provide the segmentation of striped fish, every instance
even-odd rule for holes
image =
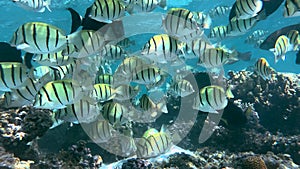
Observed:
[[[28,71],[26,66],[21,63],[17,62],[0,62],[0,91],[10,91],[10,89],[15,89],[23,85],[29,77],[32,77],[31,72]]]
[[[188,48],[194,55],[198,57],[198,58],[204,54],[205,50],[212,48],[213,48],[215,47],[208,42],[201,39],[195,39],[197,40],[193,40]]]
[[[95,84],[101,83],[106,84],[113,85],[114,83],[114,79],[113,75],[109,74],[101,74],[97,76],[95,82]]]
[[[60,80],[62,79],[60,74],[58,70],[54,68],[47,66],[39,66],[35,68],[34,69],[33,74],[35,79],[39,79],[48,74],[49,74],[49,78],[50,80],[48,81]]]
[[[162,99],[159,99],[161,100],[157,102],[159,103],[154,102],[147,94],[143,94],[142,96],[136,104],[138,104],[141,110],[146,112],[146,114],[149,114],[150,112],[151,117],[155,117],[159,114],[164,113],[168,113],[168,110],[166,106],[166,102]]]
[[[104,59],[109,60],[119,60],[123,59],[128,56],[127,55],[125,51],[119,46],[115,45],[105,45],[101,52],[101,55]]]
[[[292,30],[286,35],[289,39],[290,45],[294,46],[293,47],[294,52],[295,51],[299,49],[298,48],[300,44],[300,38],[299,31],[295,30]]]
[[[211,39],[215,39],[220,40],[224,39],[227,35],[227,31],[228,27],[226,26],[217,26],[215,27],[210,30],[210,33],[208,37]]]
[[[10,107],[21,107],[25,105],[28,105],[32,103],[35,97],[35,96],[42,86],[44,86],[47,82],[51,81],[51,79],[50,74],[46,74],[41,78],[37,80],[35,80],[32,78],[28,78],[28,80],[20,87],[16,89],[12,89],[11,92],[5,92],[4,97],[5,95],[5,107],[9,108]]]
[[[11,45],[27,52],[37,54],[41,54],[57,52],[66,46],[67,42],[72,40],[73,35],[74,37],[76,33],[75,33],[69,36],[64,35],[64,31],[52,25],[46,23],[38,22],[28,22],[19,27],[14,33],[14,34],[10,42]]]
[[[300,16],[300,0],[286,0],[284,7],[284,17],[293,17]]]
[[[225,108],[227,106],[228,102],[227,98],[233,98],[233,94],[231,92],[229,87],[226,92],[225,92],[223,88],[219,86],[211,85],[212,86],[207,86],[201,89],[199,95],[194,100],[193,109],[199,110],[204,112],[213,113],[218,113],[217,110],[221,110]]]
[[[120,46],[124,48],[126,48],[130,46],[131,45],[135,45],[135,41],[133,40],[128,39],[130,38],[124,38],[123,40],[119,41],[116,45]]]
[[[132,74],[131,81],[139,84],[143,84],[148,85],[157,84],[165,79],[162,77],[167,75],[166,74],[166,73],[158,67],[154,65],[143,65],[136,67],[134,73]]]
[[[77,101],[76,99],[75,103],[68,105],[65,108],[61,109],[56,109],[52,112],[55,114],[54,117],[55,121],[61,120],[72,123],[77,123],[75,124],[82,123],[88,123],[92,122],[96,120],[100,114],[100,110],[98,106],[94,103],[89,100],[87,99],[89,98],[84,98]]]
[[[194,16],[195,19],[197,23],[200,27],[205,29],[209,29],[212,23],[212,21],[209,15],[207,14],[202,13],[204,12],[193,12]]]
[[[77,64],[77,60],[72,60],[74,61],[66,65],[60,66],[51,66],[51,69],[55,70],[55,77],[61,79],[72,78],[72,76]]]
[[[116,127],[118,127],[125,123],[126,121],[125,117],[124,119],[124,114],[127,113],[128,113],[128,108],[119,103],[115,102],[107,102],[103,105],[102,110],[102,114],[103,118],[109,122],[112,125]]]
[[[174,38],[171,37],[166,34],[159,34],[161,35],[156,35],[151,38],[144,46],[141,52],[141,54],[153,61],[159,63],[167,63],[174,62],[178,61],[178,53],[179,55],[184,45]]]
[[[162,126],[161,130],[159,131],[153,128],[148,129],[143,135],[137,142],[136,144],[137,148],[137,157],[140,158],[148,158],[157,156],[164,153],[168,151],[172,145],[172,139],[169,133],[165,127],[166,126]]]
[[[33,105],[35,108],[50,109],[62,109],[68,107],[66,106],[72,104],[75,102],[80,99],[84,96],[83,87],[79,86],[76,84],[71,80],[65,79],[67,80],[58,80],[49,82],[40,89],[35,97],[35,99]]]
[[[291,47],[288,36],[282,35],[278,37],[276,41],[275,46],[273,49],[269,49],[274,53],[275,61],[276,64],[278,62],[280,58],[284,61],[285,60],[285,56],[286,52],[290,51],[291,49]]]
[[[189,95],[190,95],[196,91],[194,90],[193,86],[190,81],[183,79],[179,79],[174,81],[169,85],[168,84],[167,89],[173,92],[170,93],[174,93],[176,96],[185,97]]]
[[[96,1],[92,4],[91,9],[89,15],[89,17],[97,21],[107,23],[112,23],[112,21],[116,20],[124,16],[125,16],[125,6],[118,0],[94,0]]]
[[[271,67],[270,66],[266,59],[264,58],[259,58],[255,64],[255,69],[256,71],[264,80],[269,79],[270,79],[272,74],[276,73],[276,71]]]
[[[136,0],[132,1],[134,2],[134,10],[138,11],[139,12],[150,12],[154,10],[157,6],[161,6],[159,7],[166,9],[166,0]]]
[[[171,8],[167,13],[166,17],[163,20],[163,26],[167,34],[173,37],[175,37],[179,39],[183,36],[189,35],[190,34],[194,32],[199,30],[200,28],[197,23],[196,18],[198,18],[194,15],[195,14],[187,9],[181,8]]]
[[[81,124],[83,127],[83,128],[87,134],[93,141],[93,142],[98,143],[104,143],[108,141],[112,138],[112,133],[113,129],[111,125],[105,120],[101,120],[99,119],[91,123]]]
[[[124,84],[117,86],[116,89],[116,96],[113,98],[120,101],[128,100],[133,98],[137,95],[140,90],[139,85],[137,85],[134,87],[130,85]]]
[[[225,50],[225,49],[217,47],[218,48],[212,48],[206,49],[202,56],[201,54],[198,61],[198,64],[203,66],[207,68],[212,68],[221,66],[229,62],[230,61],[234,61],[238,60],[237,55],[238,57],[238,53],[235,50],[231,52]]]
[[[41,0],[13,0],[11,1],[15,3],[24,9],[36,12],[44,12],[45,10],[46,7],[48,11],[52,12],[50,8],[49,8],[51,1],[52,0],[45,0],[47,1]]]
[[[245,42],[250,44],[254,44],[261,40],[264,40],[265,39],[265,35],[269,32],[268,31],[262,30],[257,30],[255,31],[250,35],[246,38]]]
[[[62,51],[59,51],[59,52],[44,54],[36,54],[33,56],[32,61],[41,65],[48,66],[61,66],[69,64],[74,61],[74,58],[67,56],[62,55]]]
[[[70,49],[67,48],[62,51],[62,55],[65,55],[70,56],[76,58],[81,58],[94,55],[98,53],[102,50],[105,41],[103,36],[100,33],[93,30],[81,30],[78,32],[76,32],[76,36],[74,37],[73,38],[73,42],[71,46],[73,45],[75,46]]]
[[[263,15],[259,15],[248,19],[236,19],[236,17],[232,18],[227,28],[227,36],[238,36],[244,34],[249,30],[254,27],[259,20],[263,17]]]
[[[257,16],[258,12],[260,12],[262,9],[263,5],[263,1],[261,0],[237,0],[236,3],[235,9],[236,11],[236,15],[237,19],[247,19],[251,18],[255,16]]]
[[[116,93],[115,89],[112,88],[110,84],[105,84],[99,83],[94,85],[94,89],[92,90],[91,97],[96,99],[99,102],[103,102],[108,101],[114,98]]]
[[[215,7],[209,11],[209,14],[211,18],[218,17],[216,16],[221,16],[225,15],[229,13],[231,9],[231,7],[227,6],[217,6]]]

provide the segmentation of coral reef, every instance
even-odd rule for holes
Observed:
[[[23,107],[19,109],[0,110],[0,141],[3,147],[8,151],[13,153],[22,159],[31,159],[29,160],[37,159],[38,155],[38,151],[36,150],[34,146],[30,146],[30,143],[33,143],[36,138],[44,135],[44,134],[49,128],[52,124],[52,121],[50,117],[50,112],[47,110],[43,110],[35,109],[31,107]]]
[[[56,169],[63,168],[77,168],[96,169],[100,167],[101,167],[103,161],[102,160],[101,156],[97,155],[92,156],[90,149],[86,147],[86,143],[84,141],[80,141],[76,143],[76,144],[69,147],[68,150],[63,150],[58,153],[59,154],[48,154],[41,158],[40,159],[38,163],[33,165],[32,168],[37,168],[35,169],[42,168],[54,168],[52,169],[58,168]]]
[[[152,165],[150,162],[142,159],[136,159],[132,158],[134,159],[129,159],[124,163],[122,165],[122,169],[151,169]]]

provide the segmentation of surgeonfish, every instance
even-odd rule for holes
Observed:
[[[120,104],[122,103],[114,102],[106,102],[102,107],[102,114],[103,118],[109,122],[109,123],[115,127],[119,127],[127,121],[124,117],[125,112],[126,113],[129,113],[129,109],[127,106]]]
[[[195,17],[195,19],[197,23],[201,28],[205,29],[209,29],[212,23],[212,21],[209,15],[207,14],[202,13],[204,12],[193,12]]]
[[[190,95],[196,91],[194,90],[193,86],[190,81],[183,79],[175,79],[171,84],[167,86],[167,89],[173,91],[170,93],[174,93],[176,96],[185,97],[189,95]]]
[[[172,139],[170,134],[165,126],[163,124],[160,131],[158,131],[154,128],[151,128],[146,131],[145,132],[141,138],[140,138],[136,141],[137,151],[137,157],[140,158],[148,158],[157,156],[166,152],[171,148],[172,144]]]
[[[61,109],[56,109],[53,111],[54,115],[54,119],[57,121],[58,119],[61,120],[68,122],[77,124],[80,123],[88,123],[92,122],[96,120],[100,114],[100,109],[97,104],[92,102],[92,100],[90,100],[87,98],[82,98],[84,99],[77,100],[72,104],[67,105],[65,108]]]
[[[252,33],[251,35],[247,36],[246,40],[244,41],[247,43],[251,44],[255,44],[259,41],[264,39],[266,34],[270,32],[269,31],[258,29],[260,30],[257,30],[253,32]]]
[[[155,35],[149,40],[147,42],[144,46],[141,52],[142,55],[149,59],[154,61],[154,62],[166,64],[167,63],[174,63],[178,61],[179,60],[178,55],[182,53],[182,50],[184,45],[179,41],[176,39],[166,34],[161,34],[159,35]]]
[[[172,8],[168,10],[167,14],[163,20],[162,24],[166,32],[169,36],[174,37],[180,40],[184,36],[186,36],[192,33],[199,32],[199,34],[200,34],[204,33],[202,31],[198,31],[201,29],[197,22],[197,16],[192,12],[187,9],[181,8]]]
[[[19,6],[27,10],[28,10],[36,12],[44,12],[45,10],[46,7],[48,11],[52,12],[49,6],[50,6],[51,0],[45,0],[47,1],[41,0],[13,0],[11,1],[15,3]]]
[[[213,39],[221,40],[225,38],[227,35],[227,31],[228,27],[223,25],[219,26],[216,26],[211,29],[208,38]]]
[[[133,98],[139,93],[140,89],[139,85],[134,86],[126,84],[122,84],[118,86],[117,85],[116,96],[113,98],[120,101],[129,100]]]
[[[29,77],[33,77],[33,69],[29,70],[28,69],[24,64],[17,62],[0,62],[0,91],[10,91],[11,89],[15,89],[19,87],[24,84]]]
[[[118,0],[95,0],[90,9],[89,17],[99,22],[110,23],[111,23],[115,20],[119,19],[124,16],[125,16],[125,6]]]
[[[66,108],[68,104],[69,105],[74,103],[84,97],[84,87],[77,84],[71,80],[67,79],[63,79],[65,80],[58,80],[49,82],[42,87],[41,88],[36,95],[34,101],[33,105],[35,108],[48,109],[61,109]]]
[[[228,102],[227,98],[232,98],[234,97],[229,87],[225,92],[223,88],[219,86],[212,85],[210,86],[203,87],[200,91],[199,94],[194,100],[193,109],[199,110],[204,112],[213,113],[218,113],[218,110],[222,110],[223,109],[227,106]]]
[[[300,0],[286,0],[284,7],[284,17],[295,17],[300,16]]]
[[[227,36],[237,36],[245,34],[247,32],[256,25],[256,24],[260,19],[261,18],[265,16],[262,14],[246,19],[237,19],[236,17],[232,18],[229,24],[228,23],[227,32]]]
[[[211,18],[217,17],[218,16],[222,16],[228,13],[230,13],[228,12],[232,9],[231,8],[230,6],[217,6],[215,7],[209,11],[209,14]]]
[[[93,142],[98,143],[102,143],[107,142],[110,138],[111,140],[113,128],[112,127],[107,120],[98,119],[95,121],[90,123],[80,124],[84,127],[83,128],[87,134],[93,141]]]
[[[262,10],[263,6],[263,1],[261,0],[237,0],[236,3],[235,9],[236,11],[236,15],[237,19],[248,19],[257,16],[258,12],[260,12]]]
[[[119,60],[123,59],[128,56],[127,55],[126,53],[120,46],[116,45],[112,45],[108,44],[109,45],[105,45],[103,49],[101,51],[101,57],[102,55],[103,59],[110,60]]]
[[[15,89],[13,89],[9,92],[5,92],[4,96],[5,98],[5,107],[9,108],[12,107],[23,107],[21,106],[32,104],[33,100],[34,100],[35,96],[42,86],[43,86],[48,82],[52,80],[50,76],[50,73],[49,73],[47,74],[46,74],[42,77],[38,79],[34,80],[36,79],[30,77],[23,85]]]
[[[77,35],[76,34],[76,33],[66,36],[63,30],[52,25],[46,23],[40,22],[29,22],[22,25],[15,31],[11,40],[10,39],[10,44],[18,49],[20,49],[30,53],[39,54],[43,54],[48,53],[57,52],[65,47],[68,42],[72,42],[72,38]]]
[[[69,64],[74,61],[74,58],[68,56],[62,55],[61,51],[59,51],[59,52],[43,54],[37,54],[33,55],[33,59],[32,57],[33,62],[37,63],[41,65],[48,66],[61,66]]]
[[[276,73],[275,69],[272,68],[269,64],[265,58],[259,58],[255,64],[255,69],[258,74],[265,80],[268,79],[270,79],[272,74]]]
[[[100,83],[98,84],[96,84],[95,83],[94,88],[91,93],[91,97],[96,99],[99,102],[103,102],[108,101],[114,98],[116,93],[115,94],[116,90],[113,88],[112,88],[110,84],[106,84]]]
[[[278,62],[280,58],[284,61],[285,60],[285,56],[286,52],[293,50],[291,48],[290,42],[288,37],[284,35],[280,35],[282,36],[279,36],[277,40],[276,39],[275,47],[269,50],[272,51],[274,53],[275,61],[276,64]]]
[[[300,44],[300,36],[299,31],[295,30],[292,30],[286,35],[289,39],[290,45],[294,46],[293,47],[294,52],[295,51],[299,49],[298,48]]]
[[[101,75],[97,75],[95,80],[95,84],[102,83],[112,85],[114,84],[114,79],[113,75],[109,74],[99,74]]]

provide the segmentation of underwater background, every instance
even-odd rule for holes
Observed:
[[[166,143],[162,138],[162,143],[148,139],[151,148],[145,143],[147,151],[152,148],[155,155],[136,158],[137,153],[124,153],[131,151],[131,147],[123,151],[122,146],[130,144],[120,137],[111,140],[107,142],[95,143],[88,132],[90,128],[76,123],[66,122],[52,128],[53,122],[53,109],[34,107],[32,103],[17,107],[11,106],[5,106],[5,95],[1,98],[0,109],[0,168],[180,168],[238,168],[247,169],[300,168],[300,65],[295,62],[300,46],[297,50],[287,52],[285,61],[280,60],[275,64],[273,52],[258,47],[244,41],[256,30],[262,30],[267,31],[262,40],[266,39],[272,32],[291,25],[300,24],[300,16],[288,17],[283,17],[285,0],[271,15],[260,21],[252,28],[240,35],[228,37],[221,40],[210,39],[210,30],[216,26],[228,24],[229,12],[217,17],[211,17],[212,22],[209,29],[204,29],[204,33],[212,44],[224,45],[229,49],[233,49],[242,53],[251,52],[251,59],[223,65],[224,71],[224,76],[215,80],[211,76],[212,70],[196,65],[194,60],[185,59],[185,63],[189,66],[189,73],[186,79],[193,79],[195,92],[188,96],[174,96],[166,84],[153,89],[163,91],[168,113],[162,113],[158,118],[151,122],[133,123],[130,132],[134,133],[134,137],[142,137],[148,129],[154,128],[162,134],[164,125],[172,126],[178,118],[188,119],[177,126],[169,128],[172,142],[177,143],[166,151],[154,150],[153,145],[164,147]],[[17,28],[23,24],[30,22],[42,22],[53,25],[63,30],[68,34],[71,32],[72,21],[70,12],[65,8],[71,8],[84,17],[87,8],[95,2],[91,0],[82,1],[78,0],[51,0],[50,7],[52,11],[38,12],[27,10],[10,1],[0,1],[0,42],[9,43]],[[221,83],[226,87],[231,86],[231,91],[234,97],[228,99],[228,103],[220,115],[193,108],[195,93],[199,94],[200,90],[206,86]],[[200,11],[206,14],[212,9],[218,6],[225,6],[232,7],[236,0],[167,0],[167,10],[157,6],[152,12],[166,14],[170,8],[183,8],[192,11]],[[139,52],[147,41],[155,34],[147,32],[128,37],[133,42],[125,49],[132,53]],[[270,78],[265,78],[255,71],[255,64],[259,58],[265,58],[271,67],[277,71]],[[210,123],[213,118],[217,119],[211,128],[206,132],[212,135],[199,144],[199,136],[203,130],[205,123]],[[142,91],[137,95],[139,99],[143,93],[151,93],[147,85],[143,84]],[[124,62],[120,61],[107,66],[114,71]],[[176,136],[176,130],[189,130],[182,135]],[[130,106],[137,99],[130,97]],[[138,27],[130,32],[142,32]],[[159,104],[161,100],[155,95],[154,97]],[[123,127],[121,133],[125,133],[128,129]],[[157,19],[157,25],[161,25],[162,21]],[[172,64],[163,66],[171,69]],[[104,71],[111,73],[105,66]],[[166,83],[173,83],[169,78]],[[1,95],[7,91],[0,91]],[[173,79],[177,72],[172,74]],[[300,2],[296,0],[298,4],[300,9]],[[154,20],[148,18],[150,23]],[[23,56],[27,51],[22,51]],[[127,108],[125,113],[130,112]],[[147,19],[142,21],[147,23]]]

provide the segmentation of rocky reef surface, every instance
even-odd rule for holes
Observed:
[[[232,91],[235,97],[229,100],[228,106],[224,110],[221,122],[215,129],[213,134],[205,143],[199,144],[198,137],[208,113],[199,112],[197,120],[189,134],[177,145],[183,148],[191,150],[193,155],[182,152],[175,153],[159,161],[132,158],[123,162],[119,167],[124,168],[212,168],[240,168],[244,169],[265,168],[271,169],[280,168],[300,168],[300,97],[300,75],[281,73],[274,75],[271,80],[264,80],[254,73],[246,71],[229,72],[226,81],[228,85],[232,86]],[[5,109],[0,107],[0,168],[105,168],[104,163],[110,163],[122,158],[112,155],[93,144],[78,125],[70,127],[67,123],[52,130],[48,130],[52,123],[50,111],[35,109],[31,107],[23,107],[16,109]],[[157,120],[155,125],[159,126],[167,121],[171,121],[179,110],[173,106],[180,105],[180,99],[169,96],[168,105],[169,113]],[[198,73],[194,75],[198,80],[199,89],[209,83],[209,76],[205,73]],[[57,134],[63,130],[63,134]]]

